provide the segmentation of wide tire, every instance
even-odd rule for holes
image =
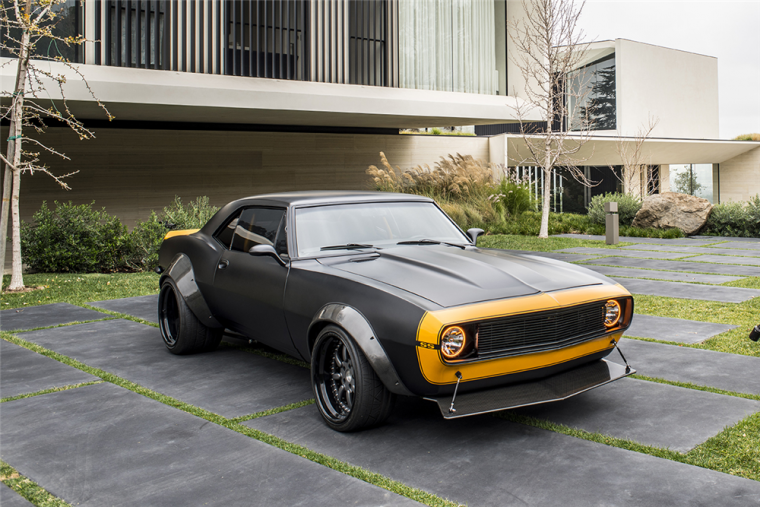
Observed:
[[[169,351],[178,355],[189,354],[214,350],[220,344],[224,329],[212,329],[202,324],[192,312],[183,299],[174,281],[170,278],[166,278],[161,285],[158,308],[159,325],[164,342]]]
[[[312,385],[315,393],[317,406],[326,423],[336,431],[348,432],[382,424],[390,415],[396,396],[389,392],[372,368],[362,351],[344,330],[336,326],[331,325],[324,328],[318,335],[312,352],[311,367]]]

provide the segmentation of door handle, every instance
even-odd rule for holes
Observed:
[[[223,260],[218,263],[218,269],[225,269],[228,267],[229,263],[229,261],[227,260]]]

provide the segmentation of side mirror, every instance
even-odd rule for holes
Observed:
[[[264,244],[260,244],[254,246],[249,249],[249,254],[253,256],[270,256],[277,260],[281,265],[285,266],[286,264],[284,260],[279,256],[273,246]]]
[[[473,245],[477,245],[477,240],[480,235],[484,234],[485,230],[478,228],[470,228],[472,229],[468,229],[467,234],[470,238]]]

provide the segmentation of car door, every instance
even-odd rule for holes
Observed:
[[[296,353],[287,330],[282,304],[289,268],[272,256],[253,256],[248,253],[253,246],[265,244],[274,246],[281,258],[287,260],[286,216],[285,209],[275,208],[253,207],[245,209],[227,225],[217,238],[221,243],[230,238],[217,264],[214,280],[214,299],[213,304],[215,313],[226,326],[272,347],[290,354]]]

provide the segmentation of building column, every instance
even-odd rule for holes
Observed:
[[[664,164],[660,166],[659,172],[660,180],[660,193],[670,192],[670,182],[669,169],[669,165]]]
[[[493,176],[495,181],[500,181],[503,176],[502,166],[505,170],[508,166],[508,140],[506,134],[501,134],[499,135],[493,136],[488,139],[489,161],[492,165]]]

